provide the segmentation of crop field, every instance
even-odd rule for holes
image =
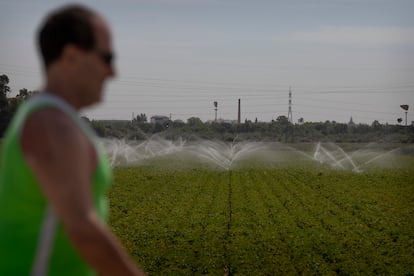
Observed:
[[[151,275],[405,275],[414,275],[414,145],[333,145],[326,144],[286,146],[243,143],[229,145],[218,142],[201,142],[196,145],[162,140],[154,140],[132,146],[121,141],[106,142],[105,146],[114,169],[114,180],[109,196],[111,210],[110,217],[110,226],[136,261]]]
[[[414,275],[414,157],[410,155],[387,156],[393,165],[384,165],[384,160],[373,156],[363,164],[377,165],[361,168],[355,155],[348,161],[354,163],[354,169],[348,169],[343,162],[332,167],[318,158],[318,162],[295,158],[284,165],[280,162],[265,166],[270,161],[256,157],[241,159],[237,166],[225,169],[219,163],[216,169],[201,162],[192,161],[182,167],[178,164],[185,163],[183,158],[173,154],[131,166],[114,166],[114,182],[109,195],[111,209],[110,226],[136,261],[151,275],[357,275]]]

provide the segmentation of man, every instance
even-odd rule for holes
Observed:
[[[110,181],[110,169],[98,146],[93,141],[94,136],[77,114],[80,109],[100,101],[105,80],[113,76],[111,35],[108,26],[102,18],[94,12],[83,6],[71,5],[58,10],[49,15],[41,27],[38,36],[39,47],[44,64],[46,82],[42,93],[23,104],[10,125],[3,143],[2,167],[0,171],[0,275],[92,275],[96,273],[100,275],[144,275],[121,246],[104,222],[107,216],[107,203],[104,194]]]

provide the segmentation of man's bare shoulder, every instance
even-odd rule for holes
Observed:
[[[63,152],[68,149],[75,150],[85,143],[85,138],[81,131],[76,124],[69,116],[62,111],[56,108],[43,108],[43,109],[36,111],[29,116],[24,124],[20,138],[22,147],[25,153],[40,153],[45,154],[57,151]]]

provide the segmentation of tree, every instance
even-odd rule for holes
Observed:
[[[372,123],[371,127],[375,130],[377,130],[381,129],[381,125],[378,120],[374,120]]]
[[[1,75],[0,78],[0,112],[2,112],[7,106],[7,96],[10,91],[10,87],[8,86],[9,80],[8,76],[6,75]]]
[[[135,121],[139,123],[143,123],[147,122],[147,118],[146,114],[142,113],[141,114],[136,116],[136,118],[134,118]]]
[[[348,129],[348,125],[346,124],[335,124],[333,128],[333,133],[336,134],[342,134],[347,133]]]
[[[191,117],[187,119],[187,123],[190,125],[196,126],[197,125],[202,125],[203,123],[200,118],[196,117]]]
[[[10,119],[9,109],[8,111],[9,102],[7,96],[10,91],[11,91],[9,85],[8,87],[9,79],[6,75],[1,75],[0,78],[0,137],[4,135],[3,134],[7,126]]]
[[[8,86],[9,82],[8,76],[3,74],[4,75],[0,75],[0,137],[3,135],[11,119],[17,110],[17,109],[22,102],[27,99],[33,95],[37,93],[37,91],[30,91],[25,88],[19,90],[19,94],[15,97],[8,98],[8,95],[11,91],[10,87]]]
[[[8,104],[7,111],[8,115],[10,118],[14,115],[18,108],[21,103],[29,98],[33,95],[37,93],[37,91],[30,91],[25,88],[19,90],[19,94],[16,97],[8,99]]]
[[[19,94],[15,97],[21,100],[25,100],[29,98],[33,95],[39,92],[37,91],[30,91],[25,88],[19,90]]]
[[[289,124],[289,121],[287,117],[283,115],[279,116],[278,116],[276,120],[276,122],[282,125],[285,125]]]
[[[0,96],[4,97],[8,96],[7,95],[10,91],[10,87],[8,86],[9,80],[8,76],[3,74],[3,75],[0,76]]]
[[[103,137],[105,137],[107,133],[106,134],[106,129],[104,124],[102,122],[94,120],[93,120],[90,122],[93,129],[94,129],[98,136]]]

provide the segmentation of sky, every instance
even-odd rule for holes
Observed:
[[[215,120],[214,101],[218,103],[217,118],[237,120],[238,98],[241,102],[241,120],[255,120],[267,122],[289,114],[289,89],[292,93],[291,103],[292,117],[294,124],[302,117],[306,123],[332,121],[346,123],[352,118],[355,123],[371,124],[375,119],[382,123],[397,124],[397,118],[405,119],[405,114],[400,105],[409,104],[408,123],[414,120],[414,1],[409,0],[165,0],[91,0],[79,2],[98,11],[109,23],[113,33],[117,76],[106,84],[103,102],[81,112],[90,119],[119,119],[128,120],[142,112],[149,118],[154,115],[164,115],[185,121],[191,117],[198,117],[204,121]],[[56,0],[18,1],[0,0],[0,74],[8,75],[13,96],[23,87],[30,90],[41,89],[44,81],[35,41],[37,28],[47,12],[70,2]]]

